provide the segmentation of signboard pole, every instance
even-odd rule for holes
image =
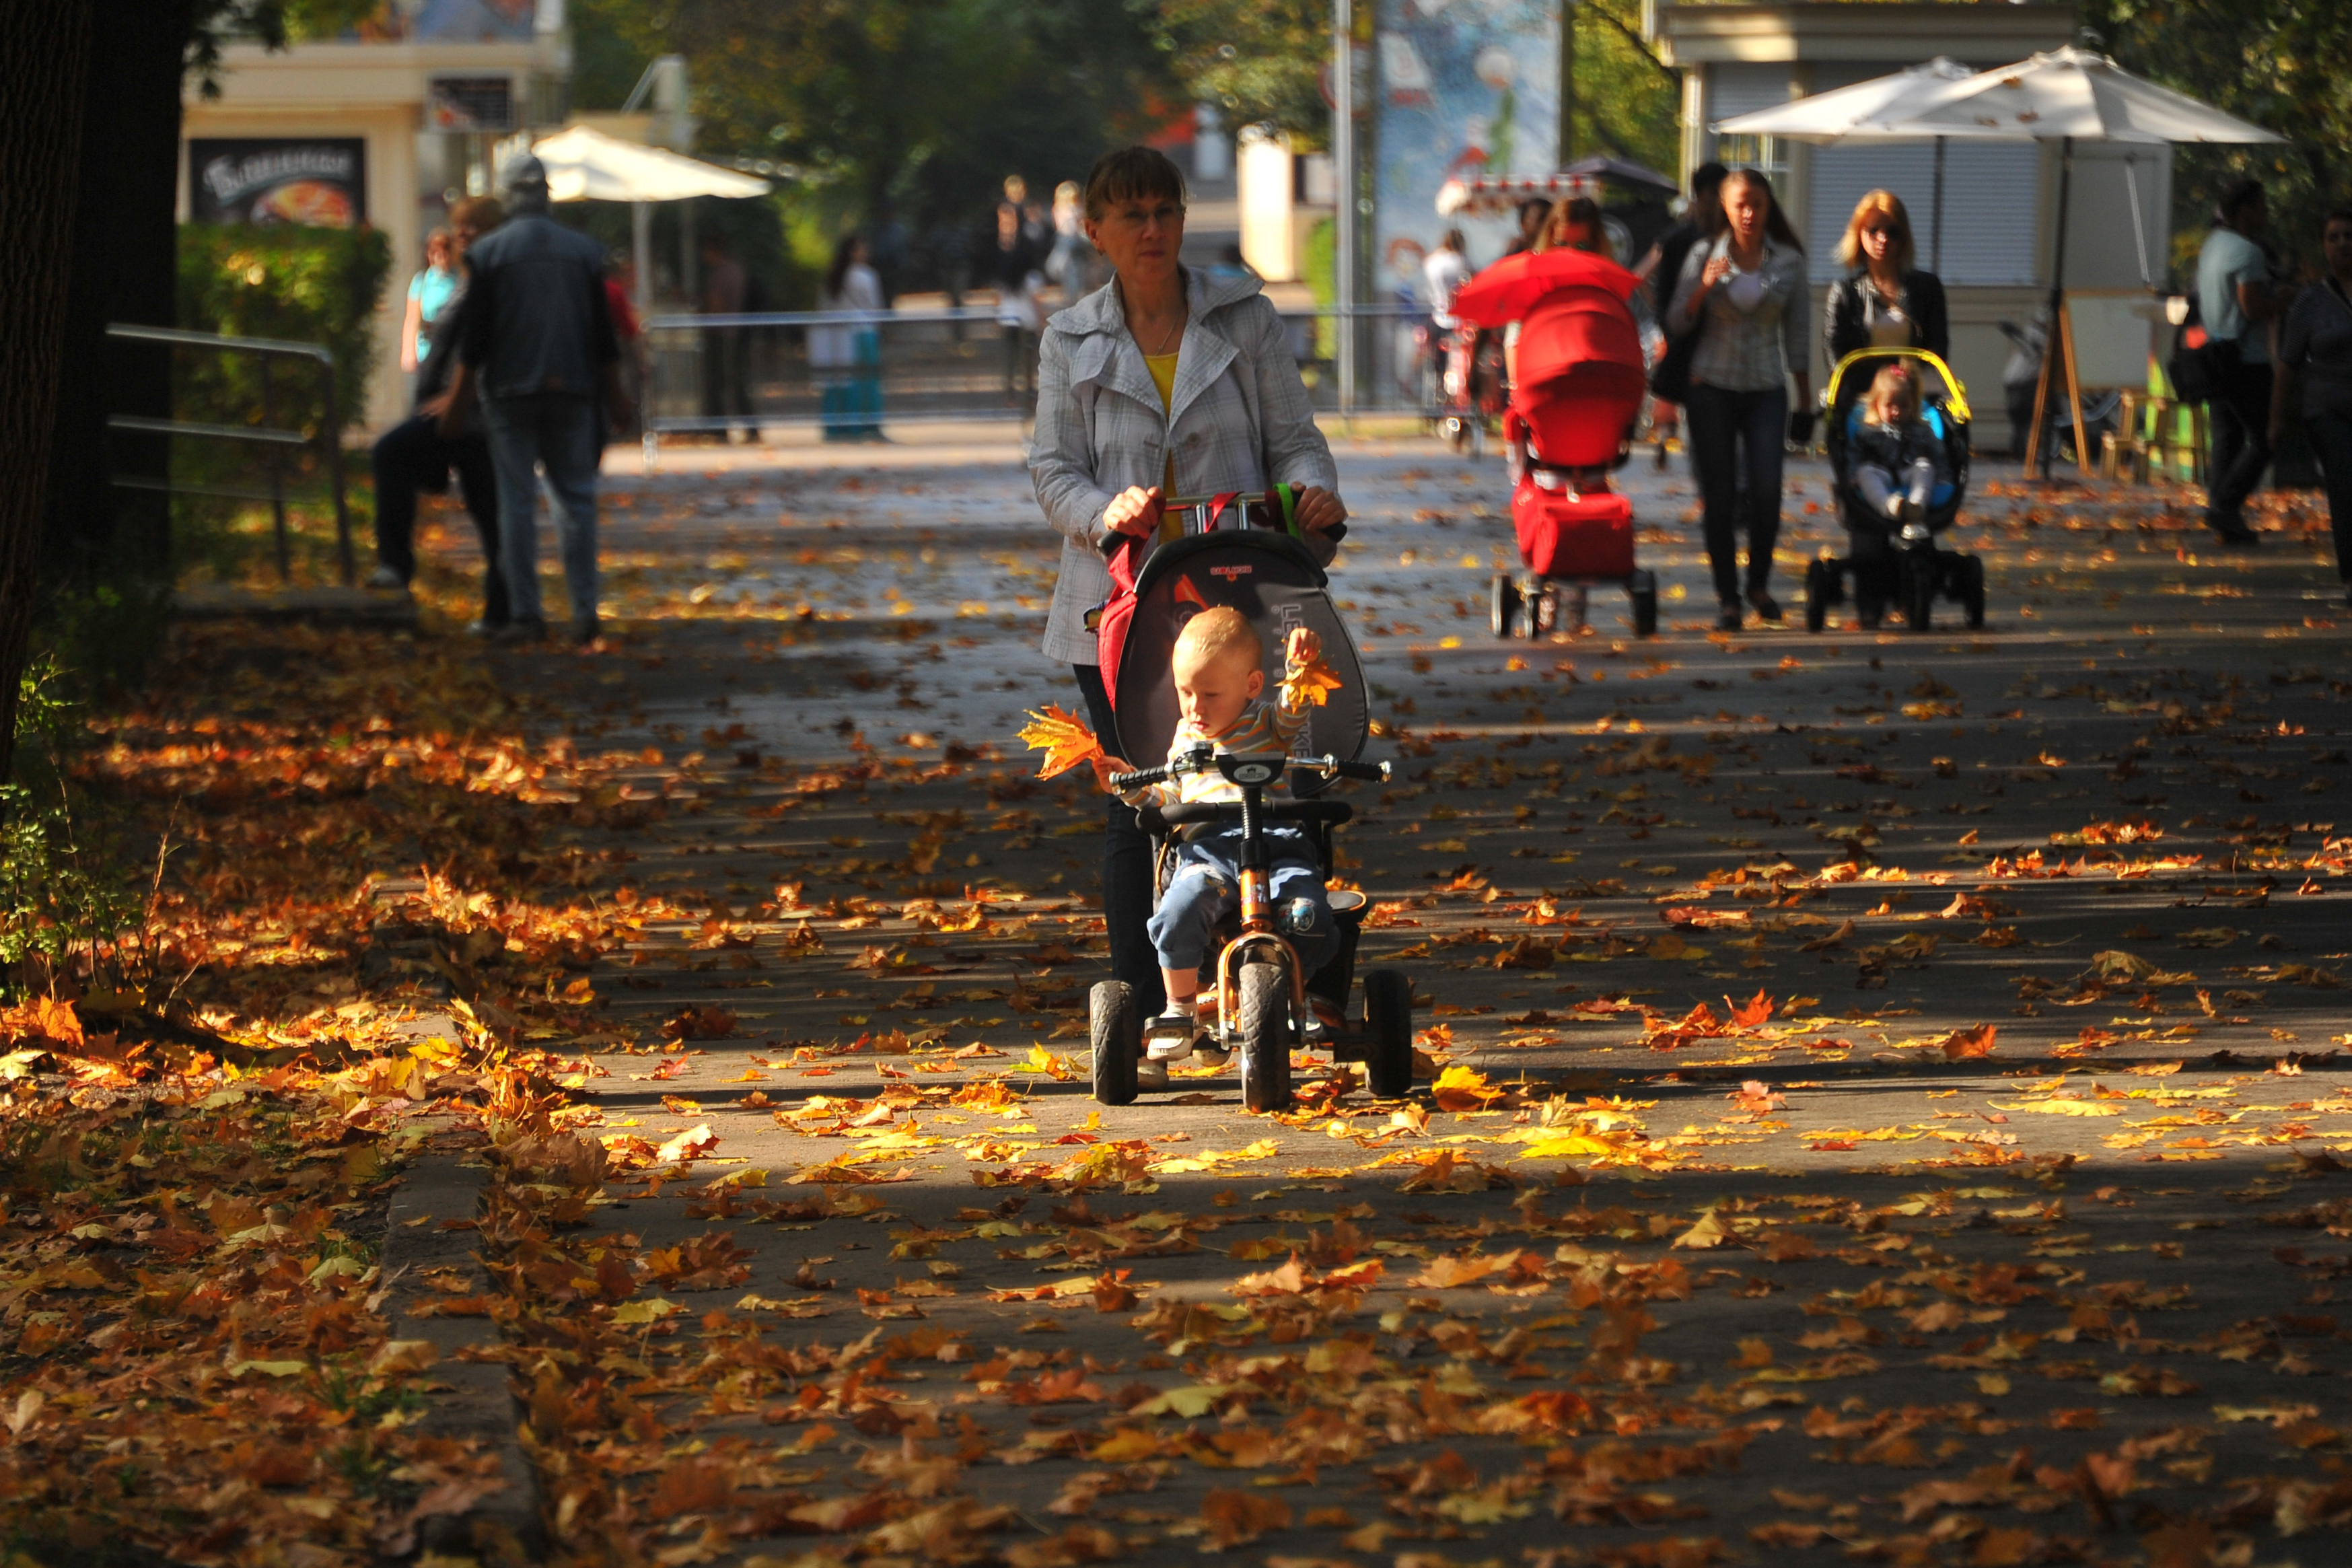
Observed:
[[[1562,0],[1559,24],[1560,35],[1559,68],[1559,104],[1557,145],[1558,166],[1563,168],[1574,162],[1574,117],[1576,106],[1575,68],[1576,47],[1574,28],[1577,0]]]
[[[1356,374],[1355,318],[1360,187],[1355,132],[1353,0],[1333,0],[1333,100],[1332,144],[1337,188],[1335,204],[1336,238],[1337,367],[1339,413],[1344,421],[1349,415],[1354,402]]]

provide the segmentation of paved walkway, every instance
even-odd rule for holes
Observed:
[[[1823,472],[1798,465],[1778,567],[1791,626],[1716,636],[1687,478],[1627,468],[1668,626],[1633,639],[1619,596],[1596,593],[1590,636],[1505,645],[1486,633],[1486,582],[1511,553],[1502,473],[1415,442],[1341,444],[1354,530],[1335,567],[1398,782],[1360,793],[1342,870],[1375,901],[1360,963],[1405,966],[1436,1088],[1402,1108],[1317,1089],[1290,1117],[1246,1116],[1230,1072],[1121,1110],[1086,1098],[1084,990],[1099,974],[1097,800],[1071,779],[1039,784],[1014,736],[1024,711],[1076,691],[1034,649],[1055,560],[1013,447],[1002,440],[808,454],[670,453],[652,476],[616,461],[605,545],[612,651],[505,658],[510,680],[540,700],[594,889],[646,912],[641,945],[593,972],[611,1025],[569,1124],[606,1142],[617,1168],[590,1239],[638,1260],[643,1293],[584,1317],[632,1324],[617,1370],[666,1445],[603,1470],[666,1560],[1003,1554],[1018,1568],[1229,1547],[1276,1564],[1751,1561],[2101,1562],[2326,1559],[2341,1545],[2273,1540],[2352,1510],[2337,1471],[2347,1091],[2344,626],[2317,515],[2273,506],[2260,554],[2211,556],[2178,493],[1979,479],[1966,536],[1990,568],[1983,631],[1801,631],[1801,563],[1832,540]],[[598,1464],[583,1440],[543,1480],[553,1506]]]

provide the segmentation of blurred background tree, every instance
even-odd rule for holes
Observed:
[[[1230,125],[1264,124],[1287,135],[1297,152],[1323,150],[1329,141],[1329,110],[1322,96],[1322,82],[1332,53],[1331,7],[1328,0],[1128,0],[1129,8],[1192,100],[1220,105]]]
[[[686,57],[698,124],[697,156],[766,160],[793,169],[778,196],[802,266],[819,266],[835,236],[851,225],[892,221],[920,240],[942,226],[976,231],[1007,174],[1020,173],[1042,199],[1057,180],[1080,177],[1097,153],[1118,141],[1138,139],[1191,107],[1180,82],[1165,82],[1149,35],[1127,6],[1087,0],[806,0],[782,6],[767,0],[677,0],[657,11],[637,0],[575,0],[572,13],[583,59],[594,68],[579,96],[584,107],[618,107],[594,102],[659,54]],[[932,282],[919,264],[904,281],[919,288]]]
[[[1579,156],[1604,153],[1636,163],[1671,176],[1680,176],[1681,78],[1663,63],[1641,35],[1641,0],[1579,0],[1571,11],[1574,28],[1574,146]]]
[[[2284,146],[2221,147],[2183,146],[2175,150],[2173,229],[2175,285],[2189,281],[2220,189],[2242,174],[2263,179],[2269,191],[2272,240],[2293,261],[2316,266],[2321,223],[2328,209],[2352,197],[2352,18],[2343,6],[2299,0],[2087,0],[2083,21],[2122,66],[2290,138]]]

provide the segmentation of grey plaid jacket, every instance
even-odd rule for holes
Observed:
[[[1282,322],[1255,278],[1212,279],[1198,269],[1185,268],[1189,310],[1170,407],[1165,414],[1141,352],[1126,326],[1115,280],[1052,317],[1042,338],[1035,423],[1027,459],[1041,508],[1064,540],[1059,575],[1042,647],[1051,658],[1081,666],[1097,663],[1097,642],[1085,625],[1086,612],[1108,599],[1111,586],[1102,553],[1104,510],[1129,486],[1159,486],[1171,451],[1177,493],[1187,496],[1264,490],[1270,482],[1337,488],[1336,469],[1328,444],[1317,426]],[[1318,552],[1328,559],[1336,546],[1321,542]]]

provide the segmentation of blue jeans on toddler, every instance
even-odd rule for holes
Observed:
[[[1174,872],[1147,928],[1162,968],[1181,972],[1195,969],[1207,958],[1216,921],[1238,908],[1244,834],[1236,823],[1178,846]],[[1270,869],[1270,896],[1277,928],[1291,942],[1308,978],[1338,953],[1339,939],[1312,844],[1299,828],[1275,825],[1263,830]],[[1301,898],[1311,903],[1313,914],[1305,931],[1286,930],[1286,907]]]

